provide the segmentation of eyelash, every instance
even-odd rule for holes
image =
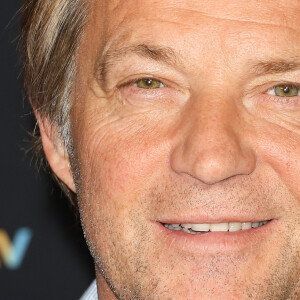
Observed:
[[[139,81],[144,81],[149,80],[159,82],[161,86],[158,88],[168,87],[168,85],[161,80],[153,77],[140,77],[142,78],[133,79],[124,83],[123,83],[118,87],[120,88],[128,86],[133,86],[142,90],[144,89],[137,86],[137,85]],[[148,90],[145,88],[143,88],[146,90]],[[151,90],[151,89],[147,89],[149,90]]]
[[[168,86],[162,81],[158,79],[150,77],[143,77],[141,78],[135,79],[128,82],[124,84],[121,85],[124,86],[125,86],[133,84],[134,86],[138,87],[138,82],[143,81],[149,80],[158,82],[160,84],[159,88],[166,87]],[[300,95],[300,84],[293,83],[287,82],[283,82],[285,83],[280,83],[273,86],[266,91],[267,94],[271,95],[276,96],[275,91],[273,95],[267,92],[269,92],[276,89],[278,87],[290,87],[298,89],[298,95]],[[279,95],[278,97],[280,97]]]
[[[169,88],[169,84],[165,83],[168,80],[163,80],[153,77],[149,76],[141,77],[143,76],[131,79],[124,82],[117,86],[117,88],[123,95],[128,101],[136,101],[140,102],[144,100],[148,102],[151,101],[155,101],[157,104],[159,101],[163,101],[165,103],[173,102],[174,96],[172,98],[171,95],[176,89]],[[151,86],[147,86],[146,80],[151,80]]]
[[[291,106],[291,105],[300,104],[300,84],[291,82],[279,82],[273,86],[263,93],[266,97],[264,98],[269,101],[274,102],[274,101],[279,104]],[[145,76],[146,77],[142,77],[135,79],[133,79],[121,85],[120,87],[130,87],[130,86],[135,88],[139,91],[145,93],[150,93],[149,95],[153,93],[155,91],[160,93],[159,89],[169,87],[164,81],[153,77],[149,77]],[[285,87],[296,88],[298,91],[297,95],[286,96],[282,96],[276,95],[275,89],[279,87]],[[159,85],[158,87],[152,88],[143,88],[138,86],[139,81],[144,81],[144,85],[147,80],[155,81],[160,84]]]
[[[265,98],[268,102],[276,104],[281,105],[287,108],[291,108],[298,107],[300,103],[300,85],[296,83],[290,82],[282,82],[284,83],[279,83],[274,85],[265,92]],[[284,88],[286,88],[287,87],[291,88],[286,92],[288,93],[292,92],[294,88],[295,90],[296,88],[295,95],[289,95],[291,96],[285,95],[277,95],[275,89],[280,87],[279,92],[281,93],[285,93]]]
[[[291,83],[281,83],[276,85],[275,85],[266,91],[266,94],[277,97],[282,98],[292,98],[300,95],[300,86],[299,84]],[[289,96],[280,96],[276,95],[276,88],[280,88],[282,89],[287,87],[293,89],[295,89],[294,88],[298,90],[297,95]]]

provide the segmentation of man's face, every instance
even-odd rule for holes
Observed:
[[[101,300],[115,298],[110,286],[121,299],[297,299],[300,270],[300,149],[300,27],[300,4],[298,0],[273,1],[265,0],[197,1],[151,0],[135,1],[91,0],[91,11],[79,51],[78,60],[79,64],[74,93],[76,100],[71,112],[71,120],[77,171],[77,189],[82,220],[88,242],[96,263],[96,271]],[[166,228],[165,224],[184,224],[184,231],[178,226]],[[264,225],[256,223],[270,221]]]

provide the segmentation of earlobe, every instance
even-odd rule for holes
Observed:
[[[37,119],[39,127],[42,140],[43,148],[48,162],[52,170],[61,181],[68,186],[69,189],[76,193],[76,190],[71,170],[69,158],[64,144],[61,139],[58,133],[57,127],[49,122],[49,120],[45,118],[41,118],[37,115]]]

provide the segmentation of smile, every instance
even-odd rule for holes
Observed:
[[[192,234],[198,234],[212,232],[233,232],[255,228],[257,228],[263,226],[269,222],[270,221],[263,221],[259,222],[241,222],[219,223],[211,223],[194,224],[190,223],[180,224],[171,224],[163,223],[164,226],[169,229],[174,231],[178,231],[181,230],[187,233]]]

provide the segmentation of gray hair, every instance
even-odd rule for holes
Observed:
[[[20,46],[23,62],[23,75],[24,87],[30,102],[34,110],[38,113],[41,118],[46,118],[53,125],[57,126],[60,135],[67,149],[71,148],[71,141],[69,115],[71,104],[71,93],[74,76],[76,72],[76,55],[80,40],[87,17],[87,5],[86,0],[25,0],[22,9],[22,14],[23,18],[21,31]],[[39,133],[35,139],[33,149],[40,162],[46,162],[42,149],[41,139]],[[70,199],[74,201],[74,194],[61,182],[56,178],[60,186]]]

